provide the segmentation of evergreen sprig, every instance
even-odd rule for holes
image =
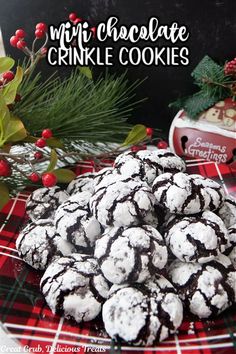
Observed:
[[[75,139],[85,139],[92,142],[97,141],[108,141],[121,142],[128,133],[130,126],[127,121],[136,105],[144,100],[135,101],[135,89],[141,84],[142,80],[136,80],[133,84],[129,84],[125,73],[118,77],[114,75],[107,74],[95,81],[90,80],[76,68],[67,79],[63,80],[55,74],[42,83],[40,72],[35,76],[26,76],[19,90],[22,100],[14,106],[14,114],[21,118],[28,132],[33,135],[37,135],[46,127],[52,129],[55,137]]]

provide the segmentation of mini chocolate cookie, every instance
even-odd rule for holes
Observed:
[[[94,185],[96,189],[98,189],[100,184],[102,184],[100,183],[108,177],[108,176],[116,174],[114,168],[112,167],[106,167],[108,168],[104,168],[98,172],[97,172],[95,177],[94,178]]]
[[[96,260],[92,256],[75,254],[69,256],[58,259],[51,263],[45,272],[41,280],[40,287],[48,305],[53,312],[62,315],[69,319],[73,319],[77,322],[88,321],[92,320],[100,314],[102,304],[108,296],[109,291],[109,287],[107,282],[101,273]]]
[[[167,150],[142,150],[137,152],[126,152],[118,156],[115,161],[114,166],[118,173],[128,177],[135,178],[139,178],[145,181],[149,184],[152,184],[153,180],[159,175],[165,172],[169,172],[173,173],[187,170],[184,161],[179,157],[173,153]]]
[[[94,216],[103,226],[128,226],[126,227],[143,224],[150,224],[156,226],[158,222],[154,209],[155,199],[149,186],[145,182],[128,179],[120,180],[114,179],[109,185],[98,188],[90,199],[90,206]]]
[[[54,257],[60,257],[68,255],[76,251],[74,246],[68,242],[62,239],[58,234],[51,220],[42,219],[35,222],[29,223],[20,233],[16,241],[16,248],[18,251],[20,257],[29,265],[36,269],[41,270],[45,270],[50,263],[56,258]]]
[[[80,175],[70,182],[70,183],[67,188],[67,190],[68,194],[72,195],[76,194],[80,192],[87,191],[91,193],[95,192],[94,191],[94,178],[96,175],[96,173],[89,172],[81,175]]]
[[[224,253],[226,255],[229,257],[236,271],[236,224],[233,224],[228,230],[229,246]]]
[[[111,287],[111,297],[103,305],[102,315],[105,328],[110,337],[114,339],[120,339],[131,344],[142,345],[151,345],[156,342],[166,339],[170,333],[174,333],[182,323],[183,315],[183,309],[182,304],[173,286],[164,277],[158,276],[154,279],[142,284],[123,285],[122,287],[116,286]]]
[[[221,217],[225,224],[227,228],[231,227],[232,225],[236,224],[236,200],[233,196],[227,195],[225,198],[224,202],[220,208],[216,211],[217,215],[218,215]]]
[[[165,267],[167,263],[167,248],[163,238],[159,232],[156,229],[149,225],[145,225],[138,227],[131,227],[126,229],[122,228],[109,228],[101,238],[96,241],[94,256],[97,258],[103,274],[111,283],[116,284],[129,283],[136,282],[140,283],[145,281]]]
[[[202,215],[194,216],[186,216],[179,220],[175,219],[172,223],[165,235],[166,241],[172,252],[177,258],[184,262],[193,262],[206,263],[217,257],[219,254],[224,252],[228,245],[228,232],[222,220],[215,214],[209,211],[204,211]]]
[[[62,190],[57,186],[50,188],[40,188],[34,191],[29,197],[26,203],[26,212],[31,220],[35,221],[39,219],[49,219],[54,217],[55,211],[61,204],[69,198],[68,192]]]
[[[157,200],[160,204],[164,204],[171,213],[184,214],[192,214],[199,213],[207,209],[213,211],[218,208],[223,202],[225,197],[223,188],[216,182],[210,179],[195,174],[191,175],[180,172],[174,174],[166,173],[159,176],[153,181],[153,192]]]
[[[91,197],[91,193],[87,191],[83,191],[85,192],[78,193],[72,196],[58,208],[55,214],[55,223],[56,229],[62,238],[70,242],[75,245],[80,252],[91,253],[96,239],[101,235],[102,231],[101,226],[97,220],[93,216],[90,210],[89,205],[89,201]]]
[[[170,279],[178,291],[179,296],[184,302],[186,309],[200,318],[207,318],[214,315],[217,315],[233,304],[236,300],[236,272],[230,260],[227,256],[221,254],[213,261],[201,265],[197,263],[185,263],[178,261],[174,261],[171,265],[169,271]]]

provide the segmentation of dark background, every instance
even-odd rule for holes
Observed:
[[[190,74],[202,57],[207,54],[221,63],[236,56],[235,44],[236,40],[236,0],[208,0],[204,1],[176,0],[6,0],[0,0],[0,25],[2,29],[6,52],[16,58],[20,56],[20,51],[10,46],[8,40],[17,28],[24,28],[28,34],[27,39],[30,43],[30,36],[33,36],[35,24],[41,21],[56,24],[67,18],[70,12],[76,12],[78,16],[89,20],[91,24],[95,25],[110,15],[116,15],[120,17],[121,23],[128,24],[135,23],[146,24],[149,16],[157,16],[164,25],[176,21],[189,27],[191,35],[187,43],[190,48],[190,65],[186,67],[163,67],[147,66],[129,67],[128,77],[131,82],[138,78],[142,79],[148,75],[148,78],[137,91],[138,98],[149,97],[148,101],[144,103],[135,111],[131,122],[142,122],[147,125],[160,128],[167,132],[174,113],[168,107],[169,103],[181,96],[193,93],[195,89]],[[40,67],[47,73],[53,70],[44,63]],[[119,73],[125,70],[117,64],[112,70]],[[67,72],[69,68],[63,68],[62,76]]]

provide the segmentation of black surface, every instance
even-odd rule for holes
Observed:
[[[173,117],[173,113],[168,109],[168,103],[183,95],[189,94],[195,90],[190,75],[191,71],[206,53],[221,63],[236,56],[235,48],[236,36],[236,0],[209,0],[205,1],[177,0],[58,0],[0,0],[0,23],[5,41],[6,52],[15,57],[20,57],[20,51],[10,47],[7,40],[19,27],[24,28],[32,37],[35,24],[40,21],[56,24],[67,18],[68,14],[73,11],[77,12],[79,16],[88,19],[94,25],[110,15],[116,15],[120,17],[122,23],[126,24],[137,23],[146,23],[150,16],[158,16],[162,23],[170,23],[176,20],[188,26],[191,34],[188,44],[191,52],[189,67],[148,67],[142,66],[130,68],[128,74],[130,81],[148,76],[147,80],[138,91],[138,97],[148,96],[149,100],[136,110],[131,122],[143,122],[149,125],[167,130]],[[118,65],[111,70],[121,72],[123,68]],[[48,72],[52,69],[43,64],[44,69]],[[62,74],[66,73],[68,69],[64,68]]]

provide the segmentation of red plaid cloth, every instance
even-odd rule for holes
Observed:
[[[25,203],[28,193],[20,193],[16,198],[10,201],[0,214],[0,319],[9,336],[17,341],[23,346],[27,346],[32,349],[39,349],[41,353],[55,353],[70,352],[74,353],[101,352],[107,353],[111,351],[111,341],[106,335],[99,320],[83,324],[74,324],[70,322],[52,314],[39,291],[40,274],[29,267],[19,258],[15,248],[15,242],[19,228],[23,224],[25,216]],[[231,308],[214,321],[184,322],[179,331],[178,335],[172,337],[155,347],[150,348],[122,346],[122,353],[130,353],[140,351],[147,353],[152,353],[156,352],[172,354],[198,354],[230,354],[236,352],[236,308]],[[189,173],[197,173],[212,178],[222,184],[226,192],[236,196],[236,171],[232,171],[227,165],[217,165],[213,162],[205,162],[197,160],[189,160],[187,164]],[[78,169],[80,173],[90,171],[94,168],[88,164],[83,164]]]

